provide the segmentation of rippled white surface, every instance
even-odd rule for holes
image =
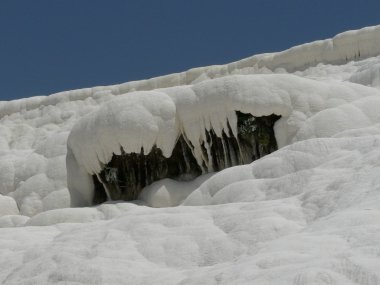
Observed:
[[[380,58],[376,57],[379,27],[339,35],[340,42],[334,52],[310,64],[306,51],[311,49],[316,55],[318,48],[331,45],[331,40],[304,45],[278,54],[255,56],[263,62],[257,65],[252,58],[223,67],[197,68],[197,80],[193,83],[180,74],[143,82],[127,83],[123,85],[73,91],[55,95],[0,103],[0,239],[0,282],[4,284],[380,284]],[[67,139],[73,125],[90,112],[102,114],[104,106],[128,91],[131,85],[136,89],[167,88],[159,91],[172,96],[180,90],[194,90],[212,100],[233,94],[233,99],[256,112],[278,110],[283,116],[274,129],[281,149],[249,165],[234,167],[189,183],[164,180],[149,186],[138,203],[108,203],[95,207],[69,208],[70,196],[67,187],[66,163]],[[363,42],[360,56],[351,54],[359,47],[347,48],[357,41]],[[229,87],[232,92],[220,95],[221,86]],[[180,205],[166,208],[151,208],[143,204],[159,207]],[[355,61],[345,60],[346,53]]]

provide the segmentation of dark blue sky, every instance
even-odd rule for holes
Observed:
[[[0,0],[0,101],[37,95],[46,95],[60,91],[85,87],[114,84],[182,71],[193,67],[225,63],[243,58],[257,53],[279,51],[298,44],[331,37],[337,33],[366,26],[380,24],[380,0],[346,0],[164,0],[23,0]]]

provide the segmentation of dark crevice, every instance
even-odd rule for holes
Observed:
[[[278,149],[273,129],[274,123],[281,117],[273,114],[269,116],[257,117],[237,111],[237,122],[238,138],[235,137],[229,124],[227,132],[223,131],[221,137],[217,136],[214,130],[205,130],[206,142],[201,143],[201,150],[203,154],[203,160],[200,166],[193,154],[194,147],[182,134],[178,139],[170,158],[164,157],[160,149],[155,146],[146,156],[142,148],[140,153],[126,153],[121,148],[121,155],[113,155],[112,159],[99,174],[93,176],[94,186],[93,204],[97,204],[107,201],[107,192],[112,200],[135,200],[144,187],[156,181],[166,178],[181,180],[191,180],[205,172],[218,171],[232,166],[249,163]]]

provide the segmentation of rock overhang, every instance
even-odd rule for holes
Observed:
[[[373,91],[348,83],[327,83],[287,74],[271,74],[269,75],[234,75],[206,81],[193,85],[189,85],[145,91],[138,91],[125,94],[105,104],[98,110],[81,119],[73,128],[69,136],[67,161],[68,183],[72,197],[78,194],[72,192],[85,192],[87,197],[72,205],[91,204],[94,193],[94,182],[90,177],[101,173],[114,157],[129,154],[148,155],[154,148],[159,149],[163,158],[169,159],[178,142],[183,140],[190,149],[195,160],[203,173],[221,169],[212,167],[212,159],[206,157],[211,150],[207,146],[211,133],[215,138],[232,137],[238,138],[238,114],[249,114],[256,118],[274,115],[283,117],[273,126],[276,145],[281,147],[290,143],[310,130],[305,130],[305,122],[329,104],[338,106],[369,95],[373,95]]]

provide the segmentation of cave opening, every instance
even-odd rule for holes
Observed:
[[[166,158],[160,149],[154,146],[148,154],[144,154],[143,147],[140,153],[126,153],[121,148],[121,155],[113,155],[111,160],[100,173],[93,175],[94,188],[93,205],[99,204],[109,200],[136,200],[144,187],[164,178],[169,178],[177,180],[191,180],[204,173],[218,171],[232,166],[250,163],[278,149],[274,133],[273,126],[280,116],[274,114],[267,116],[255,117],[250,114],[236,111],[238,137],[235,137],[229,124],[228,129],[223,131],[221,137],[217,136],[214,130],[205,130],[206,140],[201,143],[202,160],[201,165],[194,155],[194,146],[189,142],[184,134],[180,135],[170,157]]]

